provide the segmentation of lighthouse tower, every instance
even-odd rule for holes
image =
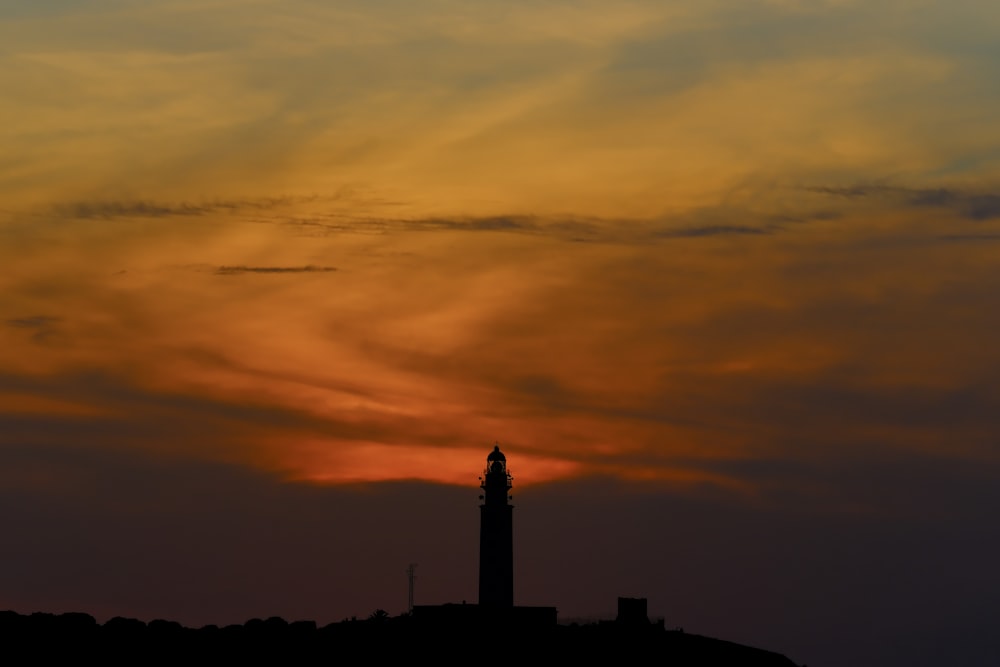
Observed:
[[[481,509],[479,590],[479,604],[484,606],[513,608],[513,559],[512,514],[513,506],[508,503],[510,490],[512,486],[512,478],[507,469],[505,456],[496,445],[488,457],[484,475],[480,478],[483,491]]]

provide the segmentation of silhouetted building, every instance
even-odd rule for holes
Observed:
[[[636,598],[618,597],[618,608],[616,622],[620,624],[632,626],[640,626],[649,625],[649,620],[647,610],[647,602],[646,598]]]
[[[557,625],[557,609],[553,607],[534,607],[516,606],[506,607],[451,603],[442,605],[418,605],[413,608],[412,617],[426,627],[430,626],[471,631],[485,629],[525,630],[533,628],[550,628]]]
[[[480,483],[483,490],[481,509],[479,590],[479,605],[495,607],[513,607],[513,559],[512,506],[509,502],[509,492],[512,487],[512,478],[507,469],[505,456],[496,445],[487,458],[487,465]]]

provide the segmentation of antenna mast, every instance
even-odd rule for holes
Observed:
[[[414,606],[414,587],[416,563],[410,563],[407,569],[409,587],[408,585],[408,611],[412,614]]]

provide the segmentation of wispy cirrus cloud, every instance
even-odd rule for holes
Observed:
[[[24,317],[12,318],[5,321],[6,325],[12,328],[30,331],[32,340],[38,343],[43,343],[47,342],[56,334],[57,328],[62,320],[60,317],[45,315],[34,315]]]
[[[237,265],[233,266],[220,266],[215,270],[215,274],[228,276],[246,274],[285,274],[308,273],[325,273],[337,271],[337,267],[305,265],[307,266],[254,266]]]
[[[52,316],[37,315],[26,317],[8,319],[6,322],[9,326],[17,328],[36,329],[47,327],[59,322],[60,318]]]
[[[741,225],[712,225],[700,227],[688,227],[680,229],[666,230],[660,232],[655,235],[664,238],[692,238],[718,236],[770,235],[781,229],[775,225],[770,225],[766,227],[757,227]]]
[[[984,233],[982,234],[953,234],[941,235],[937,237],[940,240],[950,242],[989,242],[1000,241],[1000,233]]]
[[[106,219],[135,217],[148,218],[202,216],[217,213],[235,213],[251,211],[265,211],[291,205],[315,201],[318,197],[290,196],[272,196],[274,197],[231,199],[216,199],[199,202],[175,202],[148,200],[108,200],[86,201],[58,204],[53,207],[53,212],[62,217],[89,219],[99,218]]]
[[[897,201],[908,207],[921,208],[946,208],[954,211],[963,218],[976,221],[1000,218],[1000,194],[947,187],[913,187],[873,184],[858,184],[847,186],[816,186],[804,188],[808,191],[846,199],[880,199]]]

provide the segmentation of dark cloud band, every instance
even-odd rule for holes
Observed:
[[[220,266],[214,271],[218,275],[264,274],[320,273],[333,272],[337,270],[336,267],[305,265],[307,266],[253,266],[238,265],[234,266]]]

